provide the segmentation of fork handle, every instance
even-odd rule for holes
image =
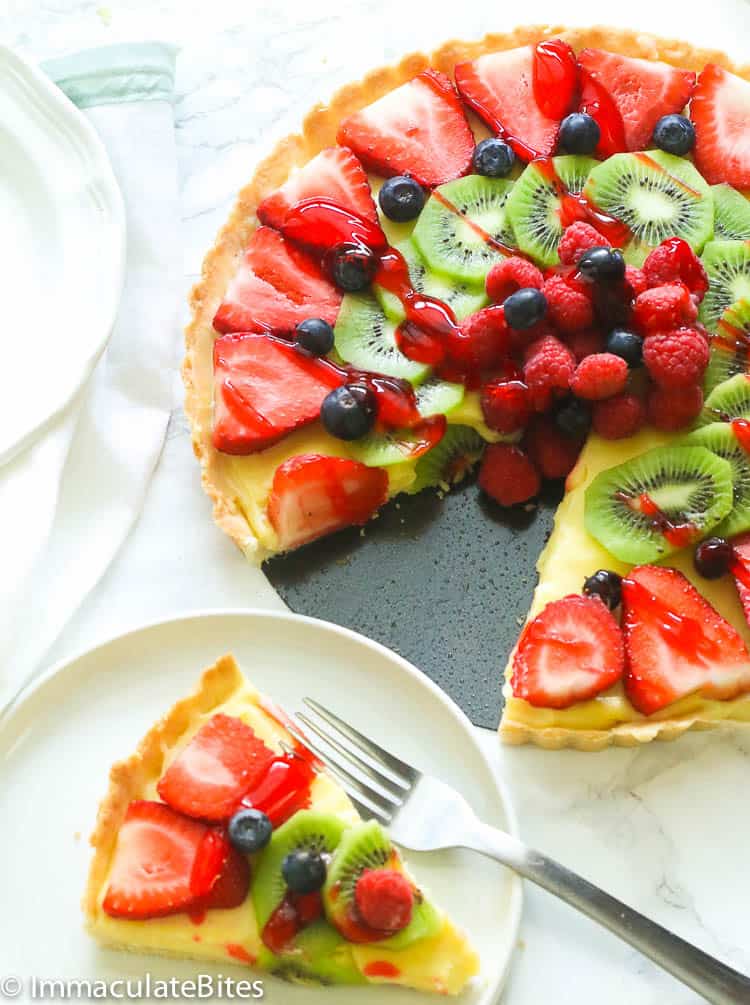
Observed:
[[[510,835],[480,823],[472,849],[499,861],[566,902],[610,930],[714,1005],[750,1005],[750,979],[662,927],[555,861],[528,847]]]

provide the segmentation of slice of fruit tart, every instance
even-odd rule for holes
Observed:
[[[286,715],[245,680],[232,656],[225,656],[203,674],[197,687],[148,732],[133,756],[113,767],[92,840],[95,851],[83,905],[88,930],[100,943],[125,950],[227,964],[242,964],[295,981],[353,985],[394,984],[442,994],[458,994],[478,972],[478,959],[467,940],[413,878],[384,830],[375,822],[363,823],[343,790],[323,770],[312,754],[290,736]]]
[[[254,562],[349,526],[364,524],[396,494],[448,488],[478,464],[478,488],[499,507],[530,506],[546,480],[567,479],[567,491],[539,565],[540,579],[530,614],[506,673],[505,740],[590,749],[675,736],[689,728],[750,721],[750,558],[750,201],[750,74],[721,55],[681,43],[613,29],[525,28],[472,43],[450,42],[430,56],[417,54],[339,91],[260,165],[209,255],[193,295],[184,374],[193,439],[217,522]]]

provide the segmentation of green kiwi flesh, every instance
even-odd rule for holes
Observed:
[[[557,248],[564,229],[560,217],[561,200],[553,180],[532,161],[524,170],[513,188],[507,203],[507,213],[518,247],[537,262],[546,266],[553,266],[560,263]],[[553,158],[555,174],[571,194],[576,195],[583,189],[590,172],[598,162],[590,157],[564,155]]]
[[[417,384],[429,374],[429,367],[409,360],[398,348],[395,338],[396,323],[387,319],[377,300],[366,294],[348,294],[343,298],[335,326],[335,349],[341,359],[357,368],[391,376],[403,378]]]
[[[349,985],[363,985],[368,983],[354,962],[351,946],[331,925],[324,921],[318,921],[299,931],[288,951],[278,955],[263,947],[258,958],[259,967],[282,979],[298,984]]]
[[[732,468],[733,497],[731,510],[717,526],[713,528],[713,534],[723,537],[731,537],[750,529],[750,456],[737,439],[730,423],[717,422],[696,430],[680,441],[680,445],[697,445],[705,448],[728,462]]]
[[[415,479],[409,490],[410,494],[415,494],[428,487],[438,487],[445,492],[464,478],[481,456],[485,445],[484,441],[477,431],[465,425],[450,425],[441,441],[417,461],[415,472]]]
[[[349,918],[354,905],[354,895],[357,882],[363,871],[390,867],[399,860],[388,836],[375,820],[347,828],[332,858],[323,890],[323,903],[328,920],[345,935]],[[412,919],[408,926],[400,932],[377,941],[377,945],[391,949],[403,949],[417,941],[437,934],[442,923],[440,914],[420,892],[416,890]]]
[[[645,492],[670,523],[676,526],[689,525],[694,529],[693,540],[713,529],[731,510],[733,495],[732,468],[728,462],[700,446],[669,447],[654,449],[597,475],[585,491],[585,527],[613,556],[623,562],[637,564],[658,561],[678,550],[683,544],[670,542],[652,517],[641,511],[639,499]]]
[[[489,300],[482,288],[477,288],[464,283],[452,281],[428,268],[413,239],[409,239],[396,247],[408,265],[411,285],[418,293],[435,298],[450,306],[457,320],[462,319],[486,306]],[[375,283],[373,291],[388,319],[398,324],[404,320],[405,313],[399,298]]]
[[[492,239],[503,245],[512,244],[513,238],[507,222],[506,204],[514,183],[507,179],[496,179],[475,175],[468,175],[438,187],[428,200],[418,219],[412,235],[414,243],[429,267],[450,280],[471,285],[482,293],[486,276],[492,266],[504,256],[501,248],[493,246]]]
[[[598,208],[625,224],[633,236],[625,250],[626,259],[640,266],[651,249],[669,237],[680,236],[697,252],[712,238],[714,223],[713,197],[710,187],[690,161],[658,150],[615,154],[590,171],[583,193]]]
[[[700,427],[719,422],[730,422],[735,419],[750,419],[750,376],[740,373],[718,385],[705,400],[703,408],[696,425]]]
[[[750,240],[750,201],[741,193],[725,182],[712,186],[712,190],[714,202],[714,237],[718,240]]]
[[[740,300],[726,310],[716,325],[716,331],[711,340],[711,353],[709,363],[704,378],[704,396],[708,397],[717,386],[738,374],[750,374],[750,300]]]
[[[715,331],[718,323],[725,311],[739,300],[750,300],[750,242],[742,241],[711,241],[705,246],[701,259],[709,279],[709,288],[702,302],[699,314],[700,321],[711,331]]]
[[[419,457],[419,449],[424,453],[424,438],[420,436],[418,428],[416,430],[405,428],[371,433],[349,444],[350,453],[353,458],[371,467],[386,467],[397,464],[414,461],[415,451]],[[433,447],[427,452],[432,453]]]
[[[438,414],[448,415],[463,402],[465,395],[465,387],[461,384],[441,380],[435,377],[430,377],[418,386],[415,390],[416,406],[421,415],[426,418]]]

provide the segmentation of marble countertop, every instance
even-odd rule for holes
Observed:
[[[382,0],[249,2],[178,0],[5,0],[0,13],[0,39],[35,61],[111,41],[160,38],[180,45],[175,110],[182,192],[186,291],[237,191],[274,138],[294,129],[310,103],[375,65],[450,37],[477,37],[519,21],[585,23],[604,20],[725,47],[734,53],[747,33],[750,9],[739,0],[711,4],[711,22],[683,23],[687,4],[631,2],[612,12],[582,1],[563,14],[558,3],[530,2],[519,11],[490,12],[490,4],[456,7]],[[493,734],[479,731],[492,759],[511,787],[525,838],[668,927],[750,973],[750,867],[748,863],[750,735],[693,734],[673,744],[587,755],[499,747]],[[211,525],[208,502],[201,492],[184,419],[177,408],[143,515],[113,567],[55,646],[55,659],[139,623],[190,609],[282,604],[270,588],[249,580],[245,560]],[[518,954],[502,1001],[507,1005],[690,1005],[701,1000],[618,941],[539,890],[528,888]]]

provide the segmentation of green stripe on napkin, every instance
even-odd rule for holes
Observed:
[[[91,49],[43,63],[43,70],[80,109],[99,105],[148,100],[172,100],[174,85],[176,48],[164,43],[151,42],[147,43],[118,44]]]

